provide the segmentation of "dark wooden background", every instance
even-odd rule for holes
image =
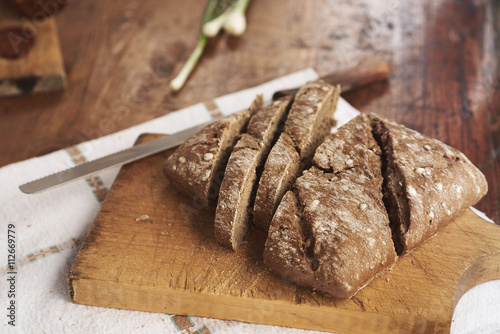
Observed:
[[[189,105],[252,86],[301,69],[312,67],[321,75],[353,65],[365,56],[374,55],[390,60],[393,70],[390,81],[346,94],[347,100],[362,111],[379,113],[462,150],[483,171],[489,182],[490,192],[477,206],[499,224],[500,220],[500,88],[499,84],[500,26],[500,3],[493,0],[458,1],[450,0],[332,0],[326,1],[254,0],[248,11],[248,31],[240,38],[220,36],[211,41],[199,65],[182,91],[176,95],[169,92],[168,84],[194,47],[205,2],[198,0],[167,1],[139,0],[107,1],[90,0],[72,2],[57,18],[58,26],[69,84],[65,92],[0,100],[0,166],[43,154],[132,126]]]

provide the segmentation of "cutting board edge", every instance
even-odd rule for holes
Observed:
[[[238,298],[214,294],[207,294],[188,291],[181,291],[164,287],[152,286],[140,286],[142,295],[137,298],[130,298],[129,293],[137,289],[135,285],[121,282],[104,281],[90,278],[81,278],[71,271],[68,275],[68,284],[72,301],[79,304],[102,307],[151,312],[204,317],[239,321],[253,323],[343,333],[419,332],[428,329],[443,331],[449,331],[451,318],[446,321],[442,319],[426,319],[404,314],[400,316],[362,311],[347,310],[340,308],[289,303],[282,301],[240,297]],[[124,303],[121,296],[125,299],[141,302],[133,304]],[[161,289],[165,293],[159,294],[157,289]],[[150,302],[153,297],[155,302]],[[96,304],[96,300],[102,301]]]

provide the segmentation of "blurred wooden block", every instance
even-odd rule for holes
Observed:
[[[0,1],[0,31],[9,28],[21,28],[21,32],[11,33],[9,39],[20,45],[28,42],[33,39],[34,44],[26,55],[17,59],[11,59],[0,57],[0,97],[13,96],[17,95],[61,90],[65,88],[66,84],[66,77],[55,20],[53,18],[44,20],[31,20],[21,17],[10,8]],[[33,31],[33,36],[30,36],[29,31]]]

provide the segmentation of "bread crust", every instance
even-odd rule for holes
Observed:
[[[229,160],[221,187],[215,218],[215,236],[217,241],[221,244],[229,248],[236,249],[243,238],[248,228],[249,224],[248,208],[245,204],[251,200],[252,188],[256,178],[256,171],[261,151],[260,143],[253,137],[247,134],[243,134],[234,148]]]
[[[236,114],[231,115],[208,125],[186,141],[168,158],[163,167],[163,172],[176,188],[194,200],[198,207],[215,207],[226,164],[230,154],[241,132],[245,130],[250,119],[257,109],[263,105],[263,97],[259,95],[248,109]]]
[[[321,80],[308,82],[300,88],[296,96],[283,131],[288,134],[294,143],[297,150],[302,159],[313,156],[316,148],[324,139],[327,134],[329,134],[334,122],[333,116],[340,93],[340,86],[335,87]]]
[[[282,133],[278,141],[271,150],[264,167],[264,171],[260,179],[255,201],[254,212],[254,221],[257,228],[266,231],[269,227],[274,213],[282,197],[291,187],[294,181],[301,173],[304,168],[309,165],[313,154],[316,148],[330,132],[333,122],[333,116],[340,93],[340,87],[335,87],[321,80],[309,82],[299,89],[291,108]]]
[[[313,167],[296,180],[296,189],[287,193],[280,204],[270,227],[264,253],[264,261],[272,270],[283,277],[300,285],[307,286],[338,298],[350,298],[360,289],[385,270],[391,268],[396,259],[388,218],[381,197],[377,179],[365,167],[357,166],[337,175],[326,173]]]
[[[256,189],[258,183],[259,171],[269,152],[272,143],[275,139],[279,129],[286,117],[291,97],[284,97],[261,109],[254,114],[249,123],[247,133],[243,135],[234,148],[226,167],[224,178],[221,185],[215,216],[215,234],[217,242],[234,250],[237,249],[249,227]]]
[[[301,160],[299,155],[294,146],[293,142],[287,134],[283,132],[276,143],[271,150],[265,164],[263,172],[260,179],[254,206],[254,222],[257,229],[267,231],[275,211],[279,203],[285,192],[289,190],[293,185],[300,169]]]
[[[280,204],[272,221],[264,251],[264,261],[272,270],[285,278],[301,285],[308,286],[338,298],[350,298],[360,289],[385,270],[391,268],[397,258],[392,239],[388,216],[382,198],[382,183],[380,151],[373,139],[370,125],[366,126],[367,118],[362,115],[344,126],[337,133],[332,135],[319,147],[313,161],[321,161],[321,165],[307,170],[297,179],[292,191],[287,192]],[[323,159],[325,155],[332,156],[340,152],[343,160],[353,160],[349,165],[339,165],[337,160]]]
[[[338,129],[336,133],[330,134],[316,150],[313,159],[313,164],[321,169],[329,172],[338,173],[355,166],[362,165],[371,166],[380,163],[378,158],[381,154],[381,150],[372,134],[371,119],[365,114],[360,114],[354,119]],[[380,168],[373,168],[371,172],[380,174]]]
[[[427,137],[404,126],[375,115],[370,115],[374,132],[384,152],[386,175],[386,181],[384,185],[384,196],[393,227],[398,253],[404,253],[413,249],[434,235],[451,221],[460,215],[469,207],[477,202],[487,193],[488,187],[485,176],[475,167],[463,153],[435,139]]]

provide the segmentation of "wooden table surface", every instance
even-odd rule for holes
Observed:
[[[493,0],[460,1],[446,0],[345,0],[311,1],[293,0],[253,1],[247,13],[248,29],[241,39],[222,35],[211,41],[197,68],[182,91],[174,95],[168,88],[168,83],[178,71],[196,43],[199,25],[206,1],[192,0],[159,1],[149,0],[125,0],[119,2],[90,0],[72,2],[57,18],[58,27],[68,79],[67,91],[0,100],[0,166],[33,157],[118,131],[189,105],[243,89],[304,68],[312,67],[321,75],[354,65],[363,57],[374,55],[391,61],[393,72],[389,81],[345,94],[346,99],[361,111],[378,113],[445,142],[464,152],[482,171],[489,181],[490,191],[477,207],[499,224],[500,217],[500,4]]]

